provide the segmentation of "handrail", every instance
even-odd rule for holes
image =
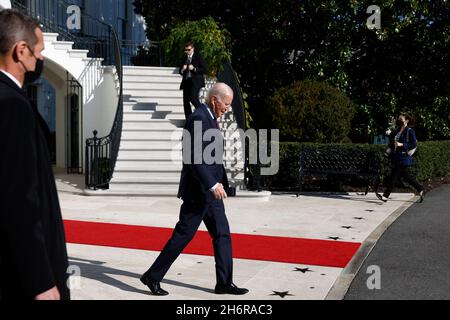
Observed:
[[[236,73],[229,62],[225,62],[223,66],[223,70],[219,73],[217,77],[219,81],[225,83],[230,86],[233,90],[235,94],[233,101],[232,106],[233,113],[236,119],[236,121],[240,129],[245,130],[247,129],[246,117],[245,114],[244,101],[242,91],[240,86],[238,77],[237,77]]]
[[[225,83],[230,86],[233,90],[235,96],[233,100],[232,107],[233,113],[237,124],[240,129],[245,131],[247,128],[247,118],[245,112],[243,94],[240,85],[238,77],[236,73],[229,62],[225,62],[223,66],[223,70],[218,74],[217,79],[221,82]],[[247,189],[251,188],[250,184],[252,173],[250,169],[251,167],[249,163],[249,152],[248,141],[242,141],[245,145],[244,166],[244,179]],[[258,181],[257,186],[258,191],[260,191],[260,184]],[[260,167],[258,167],[258,172],[259,174]]]
[[[110,133],[106,136],[101,138],[97,138],[97,131],[94,131],[94,137],[86,140],[86,153],[85,157],[86,161],[85,168],[86,187],[93,190],[109,188],[109,184],[113,174],[117,160],[121,140],[123,117],[123,69],[120,46],[117,34],[111,25],[111,30],[115,64],[120,84],[119,95],[119,99],[114,121]]]

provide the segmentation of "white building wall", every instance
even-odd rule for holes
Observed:
[[[103,75],[90,98],[85,103],[83,113],[83,134],[85,139],[93,137],[93,131],[98,130],[98,137],[104,137],[110,133],[117,109],[118,99],[114,69],[107,67],[104,71]]]
[[[128,18],[129,22],[128,26],[129,30],[129,34],[130,40],[137,42],[144,42],[147,40],[146,31],[146,24],[144,18],[140,15],[135,14],[134,12],[134,8],[133,1],[128,0],[127,2],[128,8]]]
[[[3,9],[11,8],[11,4],[9,0],[0,0],[0,10]]]
[[[53,41],[55,35],[49,34],[45,34],[45,49],[43,53],[46,59],[44,72],[44,76],[55,90],[56,112],[56,167],[65,169],[67,161],[67,89],[66,85],[67,76],[67,72],[79,81],[83,88],[83,96],[84,102],[82,124],[83,130],[82,135],[82,143],[80,151],[84,153],[86,139],[93,137],[93,131],[98,130],[98,137],[104,137],[110,133],[117,108],[118,98],[117,79],[117,75],[114,67],[103,67],[100,60],[94,59],[88,65],[80,58],[72,57],[70,53],[71,49],[65,49],[65,45]]]
[[[83,13],[93,17],[95,17],[104,22],[113,26],[118,33],[121,40],[127,40],[137,42],[144,42],[146,39],[145,31],[146,27],[144,19],[140,16],[134,13],[134,6],[132,0],[100,0],[94,1],[72,0],[72,3],[78,5],[83,9]],[[121,19],[125,19],[127,23],[125,34],[122,32]]]

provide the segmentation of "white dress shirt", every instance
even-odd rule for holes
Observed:
[[[22,88],[22,86],[18,80],[11,74],[6,71],[1,69],[0,71],[2,72],[9,78],[20,88]]]
[[[213,115],[211,110],[209,106],[205,104],[206,108],[208,111],[212,119],[215,120],[215,119],[214,115]],[[219,183],[216,183],[210,190],[211,192],[215,192],[215,190],[219,187]]]

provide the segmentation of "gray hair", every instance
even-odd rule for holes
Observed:
[[[206,98],[206,101],[209,105],[211,102],[213,97],[215,96],[219,98],[221,100],[228,96],[233,98],[234,94],[234,93],[231,87],[224,83],[218,82],[208,91]]]
[[[36,29],[41,27],[38,21],[14,9],[8,9],[0,11],[0,55],[5,55],[14,45],[16,43],[20,41],[25,41],[33,50],[38,41],[35,33]]]

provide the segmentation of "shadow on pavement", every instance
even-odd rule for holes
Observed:
[[[314,193],[309,193],[311,194],[304,194],[301,196],[306,197],[314,197],[327,198],[345,200],[364,202],[370,203],[373,204],[382,205],[385,203],[377,199],[372,199],[364,198],[362,197],[366,197],[363,193],[361,194],[357,194],[358,197],[353,196],[346,193],[338,194],[315,193]],[[413,200],[396,199],[390,199],[389,202],[415,203],[418,202]]]
[[[129,285],[110,276],[111,275],[125,276],[132,278],[140,279],[141,275],[136,273],[129,272],[104,266],[105,262],[93,261],[69,257],[69,264],[80,268],[82,277],[85,278],[101,282],[105,284],[119,289],[125,291],[142,294],[149,295],[149,290],[140,290],[133,287]]]
[[[165,279],[161,281],[163,283],[180,287],[182,287],[195,290],[202,291],[213,294],[215,293],[213,289],[205,288],[198,286],[187,284],[172,280]]]
[[[104,266],[105,262],[82,259],[70,257],[69,262],[70,265],[79,267],[81,271],[81,277],[101,282],[105,284],[119,289],[125,291],[147,295],[150,295],[149,290],[141,290],[129,285],[110,276],[111,275],[125,276],[131,278],[140,279],[141,274],[134,273]],[[184,283],[172,280],[164,279],[162,283],[175,286],[182,287],[194,290],[203,291],[209,293],[214,294],[214,290]]]
[[[78,174],[67,174],[66,170],[54,167],[53,169],[55,177],[56,187],[57,185],[58,192],[66,192],[76,194],[83,194],[85,187],[85,179],[84,175]]]

